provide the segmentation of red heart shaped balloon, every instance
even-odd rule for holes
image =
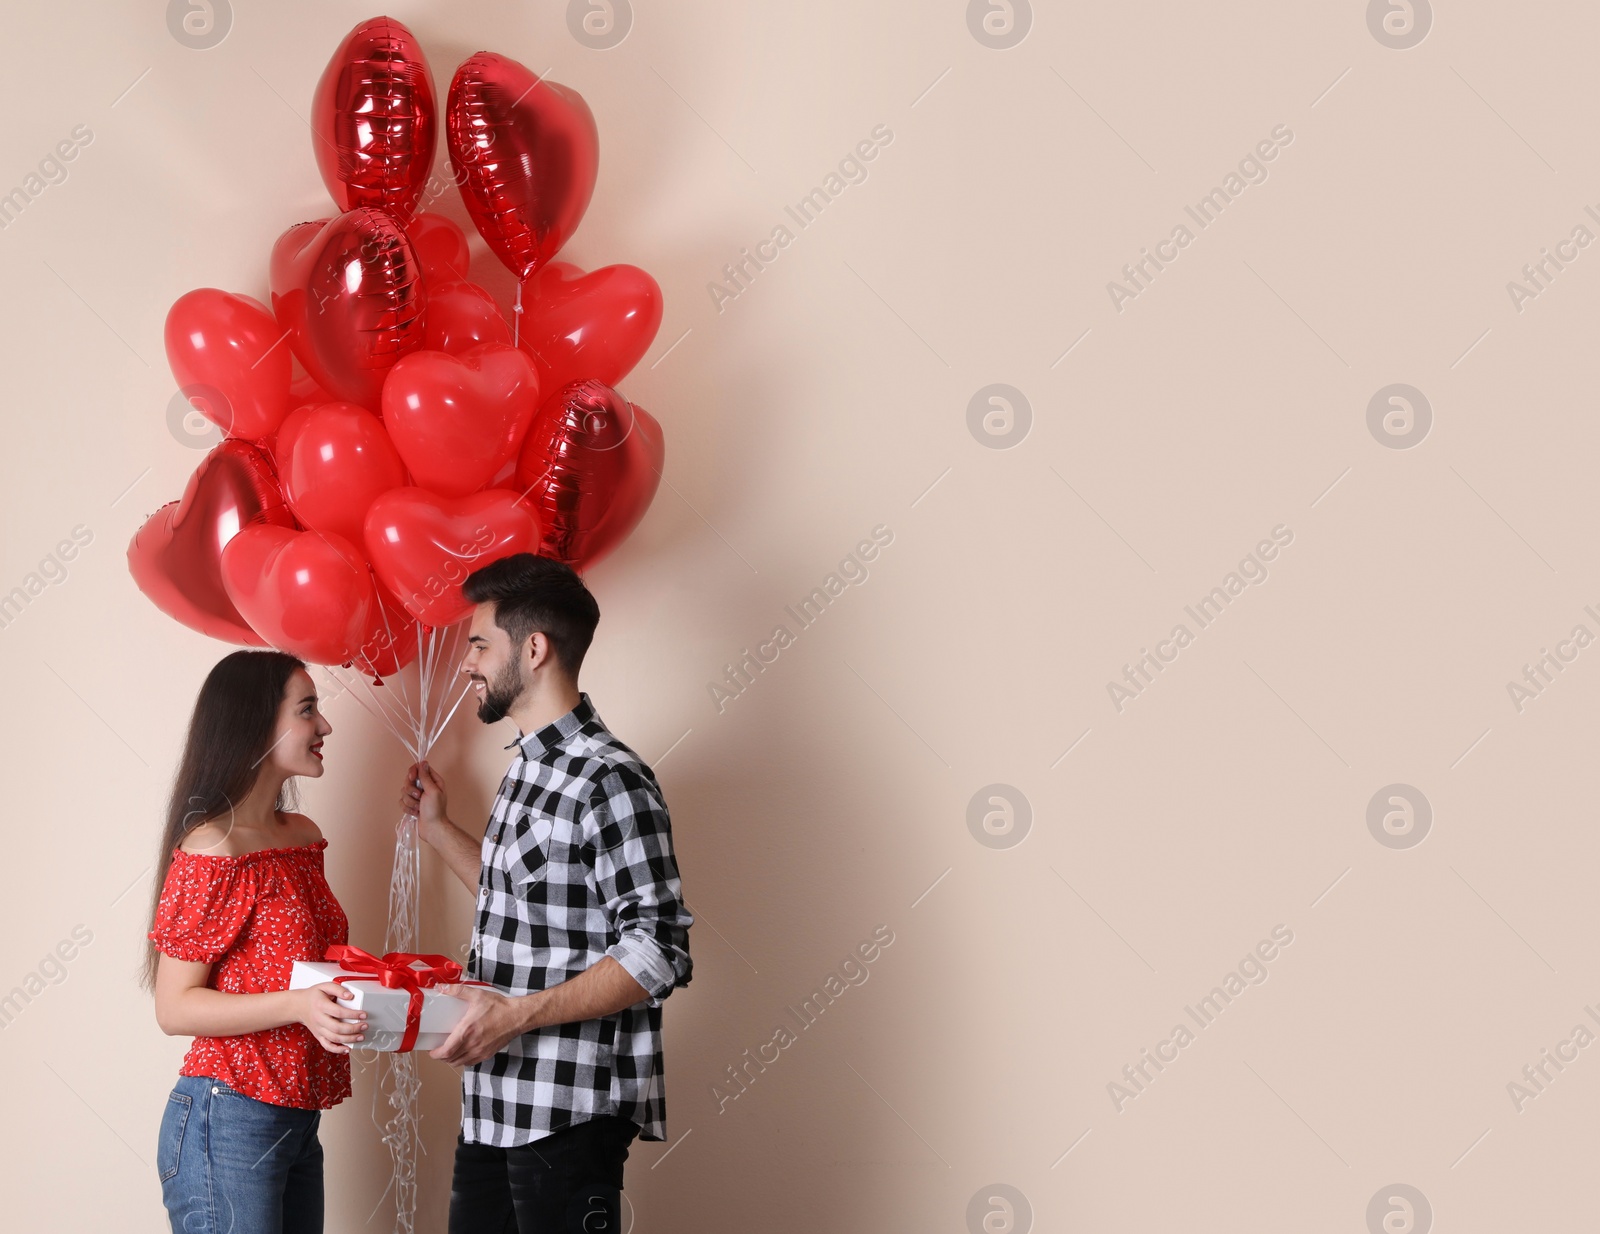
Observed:
[[[440,351],[417,351],[398,362],[383,388],[383,423],[417,485],[444,496],[462,496],[482,488],[515,456],[538,403],[538,380],[531,358],[516,348],[498,344],[483,344],[456,357]]]
[[[374,607],[369,633],[352,659],[357,668],[379,679],[392,675],[417,658],[420,634],[418,622],[395,601],[381,584],[375,584],[378,603]]]
[[[200,411],[228,435],[258,442],[274,433],[290,408],[291,352],[283,343],[283,331],[267,308],[253,298],[204,287],[184,294],[172,306],[165,321],[164,340],[170,368],[180,387]]]
[[[508,347],[512,342],[512,333],[492,295],[479,285],[458,279],[452,282],[430,285],[425,349],[458,354],[485,343],[493,343]]]
[[[406,228],[414,250],[422,266],[424,282],[430,293],[435,286],[469,278],[470,250],[466,235],[454,221],[443,214],[424,212],[416,215]]]
[[[525,501],[537,514],[543,531],[539,553],[565,562],[580,570],[598,561],[620,543],[641,520],[659,485],[664,459],[664,441],[660,426],[650,415],[601,382],[584,380],[557,392],[542,405],[526,435],[516,477]]]
[[[325,391],[308,374],[300,374],[292,379],[290,387],[290,407],[296,409],[309,404],[320,404],[338,401]]]
[[[334,398],[377,409],[383,382],[396,360],[421,346],[425,335],[424,298],[419,265],[405,232],[389,214],[376,208],[354,209],[333,219],[299,224],[285,232],[274,246],[271,261],[272,304],[278,322],[290,335],[290,345],[310,376]]]
[[[660,286],[646,271],[628,264],[611,265],[585,274],[577,265],[555,260],[542,268],[523,284],[523,310],[519,344],[533,356],[544,391],[559,390],[575,381],[590,379],[614,386],[639,362],[650,346],[662,321],[663,307]]]
[[[191,477],[180,500],[159,508],[134,535],[127,550],[128,567],[137,586],[161,611],[190,628],[217,639],[252,646],[265,645],[227,595],[219,565],[224,548],[240,531],[260,525],[294,526],[268,453],[245,441],[232,439],[223,441],[207,454]]]
[[[406,471],[399,455],[379,419],[355,404],[335,402],[299,408],[285,420],[276,437],[274,453],[287,502],[302,526],[339,535],[354,544],[360,544],[366,512],[377,495],[407,483]]]
[[[539,78],[517,61],[489,52],[479,52],[460,65],[451,83],[446,110],[446,137],[454,174],[472,221],[491,249],[518,279],[525,279],[560,249],[577,227],[592,196],[598,168],[598,134],[592,113],[578,92]]]
[[[378,601],[372,574],[358,551],[340,536],[273,526],[258,526],[241,531],[224,549],[221,561],[223,581],[230,599],[268,644],[315,663],[335,665],[350,662],[372,634],[372,621]]]
[[[381,495],[373,504],[365,524],[365,545],[378,579],[416,619],[430,626],[445,626],[465,618],[474,607],[463,599],[459,586],[472,571],[510,554],[535,551],[540,538],[536,516],[519,502],[515,493],[497,488],[452,500],[414,487],[406,487]]]
[[[406,26],[390,17],[377,17],[357,25],[338,46],[318,82],[311,106],[315,156],[325,184],[341,210],[369,207],[385,209],[402,223],[409,219],[429,177],[438,134],[434,83],[420,44]]]

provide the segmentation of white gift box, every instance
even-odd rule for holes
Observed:
[[[398,1050],[403,1038],[411,995],[407,990],[385,988],[375,975],[355,973],[334,963],[294,961],[289,989],[301,989],[332,981],[337,977],[350,976],[351,980],[343,982],[354,994],[354,998],[340,1001],[343,1008],[367,1012],[364,1040],[352,1044],[352,1048],[391,1052]],[[467,1009],[466,1001],[427,988],[423,993],[419,1031],[413,1051],[427,1051],[442,1045]]]

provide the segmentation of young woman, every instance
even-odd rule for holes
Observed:
[[[328,945],[347,942],[347,919],[323,877],[324,838],[310,818],[281,808],[295,803],[285,786],[290,777],[322,775],[322,741],[333,729],[320,712],[314,683],[300,660],[279,651],[240,650],[220,660],[203,683],[194,709],[158,855],[144,983],[153,989],[157,1022],[166,1034],[194,1036],[160,1126],[157,1164],[173,1231],[187,1234],[319,1234],[323,1225],[322,1151],[317,1135],[321,1112],[351,1094],[349,1050],[361,1040],[364,1015],[341,1006],[352,992],[334,982],[294,991],[287,990],[293,960],[321,961]]]

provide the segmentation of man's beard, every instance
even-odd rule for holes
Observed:
[[[485,724],[491,724],[507,717],[525,688],[516,664],[508,664],[492,682],[485,678],[485,694],[478,706],[478,716]]]

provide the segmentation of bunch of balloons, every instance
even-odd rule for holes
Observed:
[[[511,553],[533,551],[584,569],[616,547],[638,523],[656,492],[663,461],[661,426],[613,388],[647,351],[662,320],[661,289],[646,271],[624,264],[586,272],[555,257],[581,221],[596,182],[599,137],[583,97],[500,55],[482,51],[459,65],[439,117],[432,75],[416,37],[399,21],[379,16],[356,27],[340,44],[315,89],[312,126],[317,164],[339,214],[289,227],[270,257],[270,307],[248,296],[204,287],[179,297],[165,321],[167,359],[183,394],[226,434],[197,467],[181,499],[159,509],[132,538],[127,561],[138,586],[165,614],[226,642],[282,648],[316,664],[350,666],[381,681],[415,659],[429,634],[469,615],[459,584],[474,569]],[[477,230],[517,283],[510,323],[488,290],[470,280],[467,236],[449,217],[421,211],[442,126],[456,187]]]

